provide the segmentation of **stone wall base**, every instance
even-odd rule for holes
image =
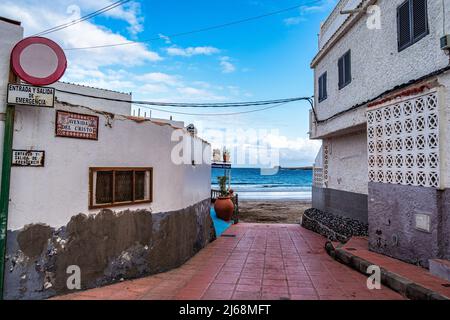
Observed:
[[[73,217],[66,226],[56,229],[48,225],[38,224],[29,225],[18,231],[8,231],[4,298],[9,299],[42,299],[73,292],[67,289],[67,280],[72,275],[67,273],[69,266],[77,266],[81,272],[81,289],[83,290],[105,285],[127,279],[137,278],[166,271],[178,267],[184,263],[215,238],[214,226],[210,214],[210,198],[190,207],[173,212],[153,214],[145,210],[116,212],[109,210],[103,210],[99,214],[87,216],[82,214]]]
[[[323,188],[313,187],[312,196],[312,204],[313,208],[336,215],[353,219],[368,224],[368,209],[367,196],[368,195],[327,188]]]

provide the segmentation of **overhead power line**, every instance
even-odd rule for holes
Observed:
[[[173,38],[185,36],[189,35],[223,28],[256,20],[280,14],[286,12],[292,11],[303,7],[317,4],[323,2],[323,0],[317,0],[309,2],[290,7],[260,15],[225,23],[202,28],[189,31],[171,34],[165,35],[169,38]],[[65,48],[66,51],[77,50],[81,50],[96,49],[112,47],[140,44],[161,40],[160,36],[151,38],[145,40],[135,41],[131,41],[119,43],[91,46],[83,47]]]
[[[261,108],[253,110],[237,112],[229,113],[194,113],[180,112],[165,110],[157,108],[145,106],[142,106],[145,108],[154,111],[158,111],[173,114],[185,115],[196,116],[229,116],[245,114],[260,112],[271,109],[278,108],[285,105],[290,103],[291,101],[290,102],[280,103],[277,104],[269,107]]]
[[[255,106],[259,106],[279,104],[289,103],[302,100],[311,101],[312,97],[299,97],[280,99],[271,100],[253,101],[242,102],[222,103],[182,103],[168,102],[146,101],[142,101],[119,99],[110,98],[84,94],[63,90],[56,89],[57,92],[68,94],[76,95],[88,98],[117,102],[129,103],[138,105],[153,106],[165,107],[188,108],[233,108]]]
[[[56,32],[74,25],[93,18],[101,14],[123,5],[131,1],[132,0],[120,0],[100,9],[80,18],[67,23],[56,26],[40,32],[40,33],[35,34],[35,36],[41,36]]]

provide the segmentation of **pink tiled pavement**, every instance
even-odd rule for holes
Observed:
[[[180,268],[164,273],[137,280],[127,281],[118,284],[63,296],[55,299],[103,299],[122,300],[126,299],[161,300],[173,299],[186,300],[226,300],[230,299],[245,300],[319,300],[354,300],[403,299],[396,292],[384,287],[380,290],[367,290],[365,276],[333,260],[324,251],[325,238],[305,229],[298,225],[264,224],[246,224],[242,223],[232,227],[221,237],[200,252]]]

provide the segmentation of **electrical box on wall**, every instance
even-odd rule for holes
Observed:
[[[418,230],[426,232],[431,232],[431,218],[429,214],[420,213],[416,213],[415,216],[415,228]]]
[[[446,35],[441,38],[441,49],[444,50],[450,50],[450,35]]]

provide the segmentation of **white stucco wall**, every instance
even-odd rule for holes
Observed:
[[[441,123],[440,128],[441,132],[440,135],[441,143],[440,141],[441,155],[440,163],[441,167],[441,179],[445,188],[450,188],[450,121],[450,71],[439,77],[439,82],[442,86],[440,91],[441,111]]]
[[[85,106],[91,106],[97,110],[105,111],[116,114],[127,115],[131,115],[131,103],[132,97],[131,93],[123,93],[102,89],[62,82],[58,82],[49,86],[57,89],[55,95],[58,100],[68,102],[74,104],[79,104]],[[129,101],[128,103],[101,99],[95,99],[66,93],[58,91],[58,90],[70,92],[75,92],[83,95],[104,98]]]
[[[15,125],[14,148],[42,150],[46,151],[45,168],[32,168],[16,167],[12,168],[11,185],[11,197],[8,229],[15,230],[31,223],[44,223],[57,227],[67,224],[72,216],[82,213],[95,213],[99,210],[88,210],[88,189],[89,167],[153,167],[153,203],[147,205],[116,207],[114,211],[143,208],[151,208],[154,213],[182,209],[210,197],[210,164],[176,165],[171,161],[171,151],[178,142],[171,142],[171,137],[174,130],[170,125],[158,125],[148,121],[140,123],[121,117],[116,116],[111,128],[105,126],[106,118],[100,114],[99,133],[99,141],[93,141],[55,137],[55,109],[18,107]],[[58,104],[57,109],[86,114],[95,114],[83,108],[63,107]],[[210,145],[201,141],[208,155],[210,154]]]
[[[7,87],[10,69],[10,58],[11,52],[16,43],[23,38],[23,29],[21,26],[4,21],[0,20],[0,150],[2,155],[3,153],[4,125],[4,115],[6,108],[6,103]],[[0,174],[1,176],[2,162],[2,156],[0,156]]]
[[[375,3],[381,7],[382,30],[369,30],[366,25],[366,18],[360,19],[330,50],[315,66],[315,96],[318,97],[318,77],[326,71],[328,80],[327,86],[328,98],[320,103],[316,100],[316,108],[319,119],[325,119],[339,112],[369,100],[396,86],[424,76],[449,64],[449,58],[440,48],[440,38],[443,34],[443,9],[441,0],[428,0],[428,15],[430,34],[402,52],[398,52],[397,35],[397,7],[405,0],[380,0]],[[365,122],[364,111],[355,111],[353,115],[347,114],[334,122],[319,125],[319,128],[312,128],[312,138],[318,138]],[[338,89],[338,59],[349,49],[352,53],[352,83],[341,90]],[[449,32],[450,4],[447,0],[447,32]]]
[[[361,131],[357,134],[347,135],[324,140],[324,144],[329,145],[329,152],[328,183],[327,187],[333,189],[364,194],[368,194],[367,171],[368,173],[367,158],[367,136],[366,131]]]
[[[360,5],[363,0],[340,0],[330,15],[322,25],[319,37],[319,49],[322,49],[324,46],[332,37],[338,30],[341,25],[345,22],[348,17],[347,13],[344,15],[339,13],[343,10],[352,10],[356,8]]]

